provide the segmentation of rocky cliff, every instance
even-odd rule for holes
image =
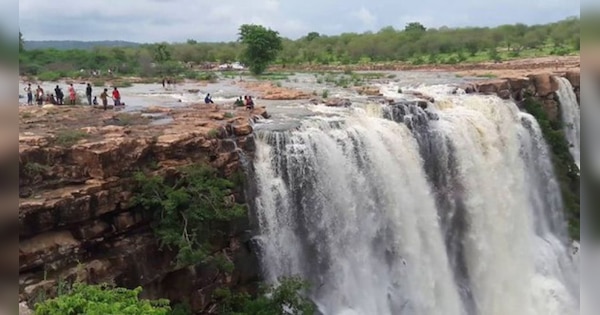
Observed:
[[[132,191],[132,174],[139,171],[157,174],[167,173],[181,166],[200,163],[212,166],[222,178],[229,178],[242,171],[242,159],[253,155],[254,145],[250,120],[258,116],[267,116],[263,107],[250,113],[242,110],[226,112],[208,106],[195,106],[184,109],[174,110],[156,108],[151,111],[167,115],[172,122],[160,125],[150,123],[149,119],[133,114],[119,114],[86,108],[57,107],[20,109],[19,165],[20,179],[19,221],[19,300],[31,302],[41,297],[54,295],[62,282],[83,281],[93,283],[107,282],[130,288],[143,285],[145,298],[167,298],[175,302],[187,302],[197,311],[210,307],[210,297],[213,290],[219,286],[250,287],[259,279],[257,260],[246,232],[250,220],[242,219],[222,228],[222,237],[211,245],[212,252],[221,254],[233,263],[233,271],[223,272],[215,265],[176,266],[174,262],[175,252],[161,247],[150,227],[151,220],[145,212],[131,205]],[[245,203],[243,188],[239,184],[231,193],[231,199],[238,203]]]
[[[578,70],[561,73],[548,73],[534,74],[522,77],[510,77],[498,79],[486,80],[469,84],[462,87],[467,93],[495,94],[504,99],[514,99],[518,104],[524,101],[526,96],[530,96],[541,103],[550,120],[557,122],[560,118],[559,102],[557,93],[559,86],[556,76],[562,76],[568,79],[572,85],[579,103],[580,97],[580,73]]]

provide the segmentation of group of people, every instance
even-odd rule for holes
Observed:
[[[244,106],[249,110],[253,110],[254,108],[254,102],[251,96],[243,96],[243,100],[241,95],[235,102],[234,104],[239,107]]]
[[[59,85],[55,86],[54,93],[45,93],[42,87],[38,85],[35,91],[35,101],[37,105],[51,104],[56,105],[64,105],[64,94]],[[124,106],[125,104],[121,102],[121,97],[120,92],[117,87],[114,87],[110,97],[106,87],[100,95],[100,97],[105,111],[108,106],[108,98],[111,97],[114,102],[114,106]],[[93,96],[93,90],[91,84],[87,82],[86,91],[86,97],[89,105],[98,105],[98,101],[96,96]],[[27,105],[34,105],[34,92],[30,82],[24,89],[27,95]],[[68,90],[69,98],[69,105],[75,105],[77,100],[77,94],[73,84],[69,84]]]
[[[54,93],[45,93],[42,87],[38,85],[35,91],[35,101],[37,105],[51,104],[56,105],[64,105],[64,94],[62,90],[59,85],[55,86]],[[34,92],[30,82],[24,89],[26,93],[27,97],[27,105],[34,105]],[[74,105],[76,101],[76,93],[73,84],[70,84],[68,88],[69,98],[69,104]]]
[[[254,102],[251,96],[241,96],[233,103],[237,107],[245,106],[247,108],[246,109],[250,110],[254,109]],[[210,94],[209,92],[205,97],[204,102],[205,100],[205,104],[212,104],[214,103]]]

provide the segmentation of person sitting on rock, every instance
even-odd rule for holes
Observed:
[[[204,98],[205,104],[210,104],[214,103],[211,98],[210,93],[208,93],[205,98],[205,100]]]
[[[247,96],[246,101],[246,109],[251,110],[255,109],[254,108],[254,103],[251,96]]]
[[[235,106],[237,107],[244,106],[244,102],[242,98],[242,96],[240,96],[234,103]]]

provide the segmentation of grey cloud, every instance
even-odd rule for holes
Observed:
[[[111,39],[145,42],[164,41],[184,41],[189,38],[204,41],[235,40],[239,25],[246,23],[260,23],[277,30],[285,37],[296,38],[312,31],[328,34],[354,32],[375,31],[389,25],[399,28],[412,21],[419,21],[429,27],[488,26],[520,22],[528,24],[546,23],[559,20],[569,16],[579,16],[580,1],[566,0],[500,0],[496,1],[458,0],[451,2],[444,0],[422,0],[414,2],[402,2],[395,0],[368,1],[364,0],[349,0],[342,2],[335,0],[312,0],[294,1],[272,0],[231,0],[220,2],[204,0],[129,0],[125,1],[75,0],[62,0],[61,5],[45,0],[21,0],[19,4],[20,26],[27,39],[63,39],[86,40]],[[54,16],[55,21],[47,17]],[[362,17],[362,23],[357,17]]]

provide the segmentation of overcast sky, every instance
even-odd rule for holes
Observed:
[[[247,23],[261,24],[273,28],[288,38],[297,38],[311,31],[327,34],[338,34],[344,32],[376,31],[390,25],[400,29],[408,22],[417,21],[428,27],[492,26],[509,23],[537,24],[557,21],[570,16],[580,16],[580,0],[418,0],[412,1],[386,0],[222,0],[77,0],[50,1],[46,0],[19,0],[19,26],[26,40],[123,40],[139,42],[155,42],[159,41],[178,42],[193,39],[200,41],[224,41],[235,40],[239,25]],[[583,3],[596,0],[582,0]]]

